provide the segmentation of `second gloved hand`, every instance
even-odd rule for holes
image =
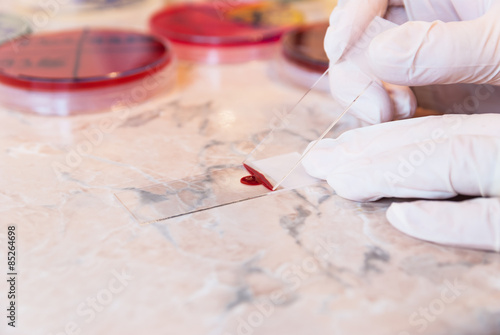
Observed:
[[[306,171],[312,176],[326,180],[340,196],[357,201],[373,201],[384,197],[444,199],[460,195],[487,197],[500,197],[500,115],[493,114],[478,115],[454,115],[422,118],[391,122],[348,131],[336,139],[323,140],[317,144],[303,162]],[[482,198],[461,203],[437,201],[394,204],[389,208],[387,216],[395,227],[410,235],[427,240],[447,244],[494,250],[500,248],[500,198]]]

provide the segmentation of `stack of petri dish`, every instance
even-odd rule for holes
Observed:
[[[181,59],[212,64],[229,63],[236,63],[259,59],[264,59],[273,57],[278,49],[280,37],[286,32],[301,24],[304,18],[302,12],[287,4],[278,4],[271,2],[226,2],[221,1],[209,3],[193,3],[170,6],[154,15],[149,23],[152,32],[171,41],[177,56]]]
[[[302,87],[309,88],[316,82],[329,67],[329,60],[324,49],[324,39],[328,27],[328,23],[315,23],[317,24],[308,25],[298,28],[285,34],[281,41],[281,54],[275,64],[276,72],[282,80],[293,83]],[[318,83],[318,87],[325,91],[329,90],[328,80],[324,79]]]
[[[35,34],[6,42],[0,45],[0,104],[16,110],[40,114],[62,116],[111,110],[114,106],[133,105],[145,100],[154,95],[168,90],[175,78],[174,58],[170,46],[165,42],[147,34],[120,30],[100,29],[79,29],[75,30]]]

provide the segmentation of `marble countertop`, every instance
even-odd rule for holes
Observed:
[[[7,226],[16,224],[19,268],[18,285],[18,328],[7,327],[5,315],[1,314],[0,334],[181,334],[186,335],[369,334],[374,335],[453,334],[500,334],[500,254],[445,247],[420,241],[401,234],[386,221],[385,211],[391,202],[358,203],[342,199],[325,183],[272,195],[170,220],[141,226],[115,197],[114,193],[204,173],[213,169],[239,165],[269,127],[273,109],[293,105],[304,90],[272,77],[272,62],[256,61],[243,64],[214,66],[178,63],[179,76],[175,90],[132,108],[126,114],[114,112],[72,117],[38,117],[0,108],[0,252],[3,272],[6,256]],[[0,283],[0,305],[5,314],[7,283],[4,279]],[[93,137],[104,123],[115,125],[100,138]],[[74,163],[63,173],[53,167],[68,160]]]

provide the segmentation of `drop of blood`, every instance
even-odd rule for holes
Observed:
[[[262,184],[255,176],[251,175],[241,178],[240,182],[242,183],[242,184],[254,186],[256,185],[260,185]]]

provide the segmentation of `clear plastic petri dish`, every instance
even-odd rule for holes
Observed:
[[[149,23],[152,32],[168,39],[172,42],[177,56],[181,59],[215,64],[220,63],[235,63],[272,57],[277,50],[278,43],[282,34],[303,22],[303,14],[289,5],[269,2],[214,2],[212,3],[195,3],[170,6],[154,15]]]
[[[302,87],[310,88],[329,67],[329,60],[324,49],[324,38],[329,24],[325,22],[301,27],[286,33],[281,40],[281,53],[276,63],[277,72],[280,78],[288,82],[291,82]],[[328,91],[328,81],[326,79],[319,84],[324,90]]]
[[[149,0],[72,0],[56,1],[58,0],[43,2],[36,0],[17,0],[17,6],[23,9],[30,10],[44,9],[49,10],[55,10],[63,12],[91,11],[95,10],[116,9],[145,2]]]
[[[67,115],[107,111],[114,106],[135,104],[145,100],[161,92],[166,92],[171,85],[175,76],[175,70],[171,48],[167,43],[153,36],[136,32],[101,29],[81,29],[75,30],[32,35],[28,37],[15,40],[0,45],[0,104],[16,110],[46,115]]]

